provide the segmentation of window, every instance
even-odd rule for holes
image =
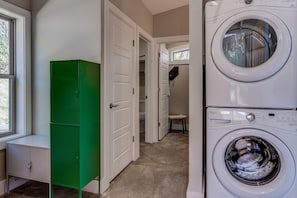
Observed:
[[[182,61],[189,60],[190,56],[190,54],[189,49],[184,49],[182,50],[173,51],[172,54],[172,61]]]
[[[26,135],[31,133],[31,44],[31,21],[30,12],[4,1],[0,1],[0,150],[5,146],[5,141],[17,137]]]
[[[15,107],[14,104],[15,88],[14,83],[15,79],[14,70],[14,48],[15,50],[14,43],[14,28],[15,20],[4,16],[0,16],[0,97],[0,137],[7,135],[15,131],[14,112]]]
[[[190,53],[189,44],[187,43],[181,42],[183,43],[179,43],[168,45],[168,48],[170,56],[170,65],[178,65],[189,64],[190,57]]]

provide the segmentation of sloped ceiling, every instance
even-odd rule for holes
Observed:
[[[189,0],[142,0],[145,6],[149,9],[152,14],[153,15],[161,13],[172,9],[187,5],[189,4]]]

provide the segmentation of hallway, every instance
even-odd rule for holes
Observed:
[[[122,172],[112,182],[109,190],[99,197],[106,198],[185,198],[188,181],[188,133],[179,133],[170,133],[158,143],[154,144],[148,144],[141,142],[140,157],[137,161],[133,162]],[[48,186],[49,185],[35,182],[30,182],[13,191],[8,195],[2,196],[2,198],[17,198],[21,197],[28,198],[44,198],[48,197]],[[72,198],[77,197],[76,191],[62,188],[55,188],[55,197]],[[89,193],[83,192],[83,198],[95,198],[100,196]]]
[[[186,190],[188,182],[188,134],[178,133],[169,133],[163,140],[155,144],[149,144],[141,143],[140,154],[140,158],[136,161],[132,163],[113,181],[109,190],[103,194],[103,198],[182,198],[186,197]]]

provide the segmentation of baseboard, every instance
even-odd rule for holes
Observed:
[[[9,185],[10,189],[8,190],[12,190],[24,184],[29,181],[26,179],[18,178],[14,177],[10,177],[10,187]],[[0,196],[4,195],[6,193],[7,189],[6,190],[7,186],[7,181],[6,179],[1,181],[0,182]]]
[[[83,192],[84,191],[92,193],[97,194],[99,193],[99,185],[98,180],[93,180],[83,188]],[[24,184],[29,181],[29,180],[21,178],[10,177],[10,191]],[[2,180],[1,182],[0,180],[0,196],[5,194],[7,189],[6,188],[6,180]]]
[[[102,194],[108,189],[110,185],[110,181],[106,179],[108,178],[104,177],[105,178],[101,179],[100,184],[100,193]]]
[[[9,189],[10,191],[28,182],[29,180],[21,178],[15,177],[10,177]]]
[[[1,182],[0,180],[0,196],[4,195],[6,191],[6,180],[2,180]]]
[[[93,180],[83,188],[83,191],[86,191],[91,193],[98,194],[99,192],[99,184],[98,180]]]
[[[188,185],[187,192],[187,198],[205,198],[204,189],[205,188],[197,188],[197,186],[199,186],[197,183],[196,184],[191,186],[190,184]]]
[[[203,193],[199,192],[187,191],[187,198],[204,198],[204,197]]]

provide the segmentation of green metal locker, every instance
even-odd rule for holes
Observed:
[[[62,186],[70,188],[77,189],[80,197],[82,197],[82,188],[97,177],[100,178],[100,65],[82,60],[69,60],[65,61],[51,61],[51,124],[51,131],[50,135],[51,147],[51,193],[54,198],[54,186]]]

